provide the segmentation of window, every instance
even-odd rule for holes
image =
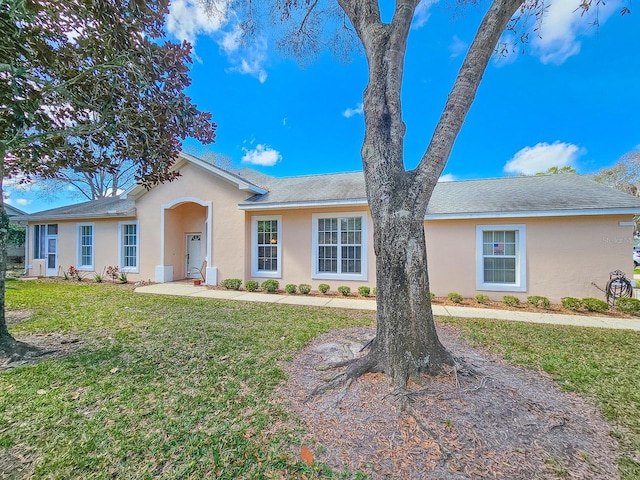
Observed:
[[[313,225],[312,229],[313,251],[313,278],[324,279],[367,280],[366,217],[361,213],[350,213],[337,216],[329,216],[321,214],[314,214],[312,218]]]
[[[122,272],[127,273],[139,273],[139,236],[138,231],[139,229],[138,222],[119,222],[119,267]]]
[[[77,269],[88,270],[93,270],[94,248],[94,224],[77,224],[77,233],[78,239],[77,243],[78,247],[77,264]]]
[[[265,217],[257,216],[252,218],[252,264],[251,275],[255,277],[262,277],[281,278],[281,216]]]
[[[485,225],[476,227],[476,253],[477,257],[476,274],[476,290],[509,291],[526,291],[526,274],[525,225]]]
[[[33,260],[40,259],[40,260],[45,259],[46,253],[46,225],[42,224],[43,225],[34,225],[33,241],[34,247]]]

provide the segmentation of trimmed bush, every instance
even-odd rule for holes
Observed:
[[[579,310],[582,306],[582,303],[580,299],[573,297],[564,297],[560,299],[563,307],[569,310],[575,311]]]
[[[462,295],[458,294],[460,293],[453,292],[451,292],[447,294],[448,298],[448,299],[455,303],[462,303],[463,299]]]
[[[297,286],[294,284],[289,284],[285,285],[285,292],[289,294],[295,294],[297,290]]]
[[[431,300],[434,300],[436,296],[434,292],[430,292],[430,296]]]
[[[370,294],[370,287],[366,286],[359,286],[358,289],[359,294],[364,297],[368,297]]]
[[[245,282],[245,290],[249,292],[253,292],[257,290],[259,288],[259,284],[258,282],[253,280],[248,280],[250,281]]]
[[[239,290],[240,286],[242,285],[242,283],[241,279],[235,278],[230,278],[222,281],[221,285],[226,288],[232,290]]]
[[[265,291],[265,292],[272,293],[278,290],[279,286],[279,282],[277,280],[273,279],[269,279],[264,281],[261,285],[261,289]]]
[[[537,308],[540,307],[540,308],[549,309],[550,307],[550,302],[548,298],[543,296],[528,296],[527,299],[527,303]]]
[[[350,293],[350,287],[346,286],[339,286],[337,289],[338,292],[344,296],[348,296]]]
[[[616,301],[616,306],[621,312],[636,316],[640,316],[640,300],[635,298],[623,297],[625,298],[618,298]]]
[[[487,304],[490,302],[490,298],[486,295],[482,294],[477,294],[475,297],[476,302],[480,304]]]
[[[326,294],[330,289],[330,285],[326,284],[323,283],[318,285],[318,289],[322,294]]]
[[[503,303],[508,306],[516,306],[520,305],[520,299],[517,297],[511,295],[507,295],[503,297]]]
[[[588,298],[583,298],[581,302],[585,309],[591,312],[603,312],[609,309],[607,302],[594,298],[590,297]]]
[[[374,296],[377,296],[377,287],[373,287],[373,291],[372,292]]]
[[[298,285],[298,291],[302,294],[309,294],[311,290],[311,285],[305,284],[302,284]]]

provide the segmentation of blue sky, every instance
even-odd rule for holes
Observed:
[[[621,17],[619,13],[624,0],[611,0],[585,17],[574,11],[580,0],[554,0],[545,16],[539,39],[534,35],[523,52],[492,60],[444,172],[444,181],[535,173],[553,166],[571,165],[581,173],[590,173],[614,164],[624,153],[640,148],[640,10]],[[208,16],[194,0],[174,0],[167,26],[170,39],[190,40],[196,47],[189,93],[200,109],[212,112],[218,126],[216,144],[203,147],[192,141],[185,142],[185,150],[197,154],[210,150],[228,156],[239,167],[251,167],[271,175],[285,176],[361,170],[360,150],[365,126],[361,106],[367,71],[365,57],[356,55],[349,64],[335,60],[328,51],[304,67],[275,50],[273,39],[262,35],[243,45],[239,42],[233,12],[220,8],[217,16]],[[420,4],[409,39],[402,98],[407,133],[405,143],[405,165],[413,168],[425,150],[454,79],[488,2],[451,9],[451,2],[432,0]],[[9,203],[30,213],[80,200],[64,193],[54,200],[41,198],[37,185],[22,190],[9,185]],[[596,13],[600,28],[592,26]]]

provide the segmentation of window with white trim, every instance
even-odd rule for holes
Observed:
[[[282,255],[281,244],[281,226],[282,220],[281,216],[254,216],[252,219],[252,261],[251,276],[258,277],[281,278],[281,270],[281,259]]]
[[[119,267],[122,272],[129,273],[139,273],[139,227],[138,222],[119,222]]]
[[[77,268],[83,270],[93,270],[94,260],[94,224],[77,224]]]
[[[346,213],[337,215],[313,214],[312,219],[313,278],[321,279],[367,280],[366,216],[361,213]]]
[[[476,290],[505,291],[517,291],[522,292],[526,291],[526,248],[525,225],[478,225],[476,229]]]

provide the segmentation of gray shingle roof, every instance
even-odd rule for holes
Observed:
[[[640,199],[598,183],[583,175],[560,174],[555,175],[511,177],[438,183],[433,194],[427,210],[427,217],[453,216],[451,217],[542,212],[568,214],[574,211],[601,213],[600,210],[628,210],[640,213]],[[246,209],[295,207],[301,204],[324,204],[356,202],[366,199],[363,172],[344,173],[280,178],[264,176],[263,181],[269,180],[270,184],[264,186],[270,190],[266,195],[255,195],[239,206]]]
[[[102,198],[71,205],[47,210],[34,213],[34,214],[16,217],[17,220],[23,220],[34,221],[38,220],[73,219],[103,218],[106,217],[135,217],[135,202],[128,200],[123,200],[118,197]]]

